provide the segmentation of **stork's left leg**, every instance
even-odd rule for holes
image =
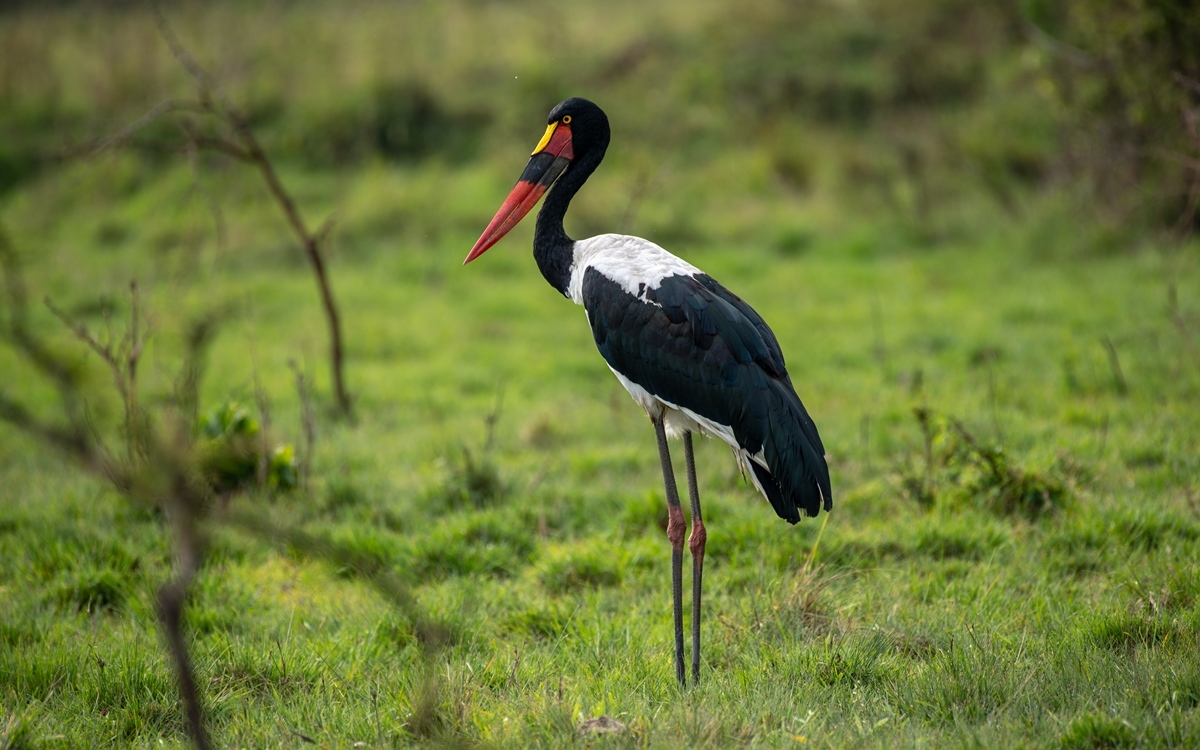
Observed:
[[[692,515],[692,528],[688,543],[693,559],[692,633],[692,675],[693,685],[698,684],[700,665],[700,633],[702,578],[703,564],[706,540],[706,531],[702,520],[695,466],[693,447],[693,436],[690,430],[684,433],[684,441],[688,488]]]
[[[668,520],[667,535],[672,547],[672,591],[675,644],[675,663],[677,680],[682,687],[686,687],[682,617],[682,564],[684,532],[684,521],[670,457],[665,429],[664,417],[651,417],[656,433],[664,482],[668,505]]]

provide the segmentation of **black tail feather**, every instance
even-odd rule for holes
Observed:
[[[764,444],[764,455],[769,471],[751,462],[756,475],[778,515],[791,523],[798,522],[800,508],[809,517],[816,517],[822,508],[828,512],[832,506],[831,484],[823,446],[816,428],[799,398],[787,381],[772,381],[772,404],[769,428]]]
[[[764,491],[768,500],[779,517],[793,524],[799,522],[800,516],[796,504],[789,498],[784,495],[778,483],[768,470],[753,461],[749,461],[758,483]]]

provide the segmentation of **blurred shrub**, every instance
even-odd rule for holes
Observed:
[[[202,437],[200,467],[205,478],[214,491],[224,493],[250,485],[256,478],[264,444],[260,436],[260,426],[245,408],[234,402],[228,402],[207,413],[200,426]],[[266,482],[271,489],[292,490],[298,483],[298,471],[294,447],[290,444],[280,444],[271,449],[266,459]]]
[[[1064,160],[1092,179],[1096,190],[1115,208],[1127,208],[1131,196],[1145,202],[1140,208],[1153,220],[1171,223],[1188,213],[1188,201],[1195,201],[1188,188],[1200,175],[1200,171],[1181,166],[1179,156],[1200,156],[1200,136],[1189,134],[1184,112],[1200,107],[1200,14],[1191,0],[1122,0],[1101,4],[1078,0],[1025,0],[1022,6],[1036,43],[1047,52],[1045,68],[1054,85],[1048,88],[1063,116]],[[1147,195],[1139,196],[1130,186],[1143,186]]]
[[[1056,513],[1075,502],[1075,492],[1071,481],[1073,470],[1070,460],[1060,459],[1047,470],[1030,469],[1015,461],[1001,446],[985,443],[970,432],[956,419],[938,416],[927,408],[914,408],[914,415],[922,433],[923,446],[920,457],[912,459],[901,472],[900,485],[909,498],[922,507],[933,508],[940,504],[976,506],[1001,516],[1022,516],[1031,521]]]

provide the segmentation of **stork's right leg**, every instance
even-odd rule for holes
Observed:
[[[692,677],[693,685],[697,685],[699,680],[700,660],[700,632],[703,565],[706,541],[706,531],[703,523],[698,492],[694,456],[692,431],[684,433],[684,441],[687,477],[692,519],[692,530],[688,543],[693,558],[692,631]]]
[[[675,655],[676,677],[681,686],[686,687],[684,652],[682,590],[682,566],[685,525],[669,452],[664,422],[664,417],[651,418],[655,428],[668,506],[668,518],[667,535],[672,547],[672,587],[675,640]]]

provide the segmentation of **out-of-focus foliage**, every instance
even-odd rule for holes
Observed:
[[[200,468],[211,487],[218,492],[229,492],[252,483],[258,472],[265,444],[260,434],[261,428],[258,422],[245,407],[233,402],[228,402],[212,410],[203,420],[199,428],[202,436]],[[271,448],[265,462],[266,480],[269,487],[283,490],[292,489],[297,485],[298,473],[294,447],[288,443]]]
[[[1196,167],[1182,168],[1179,161],[1200,156],[1200,132],[1190,130],[1187,120],[1189,111],[1200,113],[1200,8],[1186,0],[1123,0],[1108,2],[1026,0],[1023,6],[1034,42],[1049,53],[1045,67],[1054,83],[1048,86],[1066,134],[1062,158],[1095,179],[1101,196],[1118,207],[1140,188],[1158,192],[1150,197],[1151,220],[1174,221],[1190,210],[1186,202],[1196,203],[1188,187],[1200,173]]]
[[[982,190],[1012,212],[1029,191],[1089,188],[1077,203],[1084,207],[1101,197],[1096,217],[1111,224],[1170,225],[1185,213],[1199,144],[1188,132],[1182,112],[1200,99],[1183,81],[1200,81],[1200,14],[1181,0],[1125,0],[1115,3],[959,0],[835,2],[716,2],[563,6],[542,0],[515,4],[446,3],[285,5],[248,15],[241,3],[185,4],[170,12],[250,117],[273,157],[318,169],[340,169],[373,161],[458,163],[486,158],[488,145],[527,136],[528,122],[564,96],[582,93],[598,100],[617,118],[624,147],[709,160],[723,144],[752,138],[782,187],[799,191],[835,191],[838,201],[858,201],[860,210],[891,210],[908,217],[927,241],[946,235],[937,222],[957,210],[961,197]],[[62,14],[31,6],[5,13],[0,44],[0,191],[8,190],[54,164],[65,147],[112,130],[169,93],[182,97],[187,81],[157,39],[151,16],[139,6],[115,5]],[[147,160],[179,139],[170,127],[154,127],[141,140]],[[523,18],[543,19],[554,33],[538,37]]]

